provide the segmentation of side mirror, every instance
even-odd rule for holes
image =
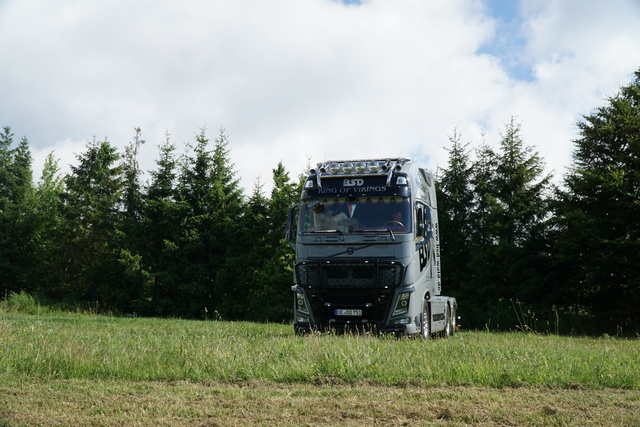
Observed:
[[[299,203],[290,208],[288,214],[285,234],[285,238],[292,249],[295,249],[295,237],[297,233],[297,218],[299,210]]]
[[[424,237],[425,233],[424,209],[422,205],[417,205],[416,214],[416,236],[423,237]]]
[[[424,235],[427,239],[431,239],[433,236],[433,223],[431,217],[431,209],[427,206],[425,209],[425,218]]]

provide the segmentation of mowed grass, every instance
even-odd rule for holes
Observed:
[[[0,425],[41,424],[227,424],[259,424],[272,423],[305,425],[414,424],[443,421],[450,423],[529,424],[640,424],[640,342],[636,339],[586,338],[518,333],[461,332],[451,338],[426,341],[386,337],[315,335],[296,337],[291,325],[107,317],[91,315],[63,314],[40,316],[0,311]]]

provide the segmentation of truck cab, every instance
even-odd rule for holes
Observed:
[[[355,331],[361,333],[393,333],[397,335],[419,335],[426,339],[439,332],[449,335],[454,333],[457,304],[454,298],[441,296],[441,281],[437,205],[433,175],[428,171],[418,167],[408,158],[331,161],[321,163],[311,169],[303,187],[299,204],[290,210],[287,228],[287,240],[295,251],[294,275],[292,288],[294,295],[294,328],[297,333],[308,333],[315,330]]]

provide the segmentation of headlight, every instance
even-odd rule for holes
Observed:
[[[393,313],[392,316],[395,316],[406,313],[408,312],[410,293],[401,293],[399,296]]]
[[[296,305],[297,311],[304,313],[309,314],[309,312],[304,295],[303,293],[297,291],[296,296]]]

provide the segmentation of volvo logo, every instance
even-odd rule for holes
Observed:
[[[363,245],[365,246],[360,246],[356,248],[354,247],[349,247],[347,248],[343,251],[331,255],[331,257],[338,256],[346,254],[348,255],[352,255],[357,251],[374,246],[372,245]]]

